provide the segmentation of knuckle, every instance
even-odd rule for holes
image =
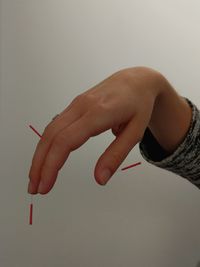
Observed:
[[[78,95],[74,100],[75,102],[76,103],[81,106],[83,110],[87,111],[91,111],[91,113],[99,113],[110,111],[110,105],[106,99],[97,94],[93,92],[89,92]]]
[[[78,95],[73,99],[72,104],[75,103],[79,103],[82,99],[83,97],[81,93],[80,95]]]
[[[99,101],[96,103],[97,104],[93,106],[92,111],[92,112],[100,114],[108,114],[111,110],[110,104],[109,104],[104,101]]]
[[[101,94],[99,94],[99,92],[98,92],[93,91],[89,92],[82,94],[82,96],[87,102],[91,104],[95,104],[95,105],[102,101],[102,97],[103,98]]]
[[[97,98],[93,93],[83,93],[81,94],[76,96],[74,100],[72,101],[79,103],[90,103],[94,102]]]
[[[94,106],[98,105],[99,97],[93,93],[86,93],[88,94],[83,94],[82,97],[83,105],[84,103],[86,107],[89,108],[96,107]]]
[[[98,98],[96,94],[93,92],[86,92],[88,93],[83,93],[82,96],[83,97],[87,100],[89,101],[93,101]]]
[[[78,95],[74,100],[74,104],[76,104],[79,109],[83,111],[87,111],[91,110],[98,104],[99,98],[99,97],[92,93],[85,93]]]
[[[96,106],[96,109],[101,111],[105,111],[108,110],[109,107],[108,106],[105,102],[98,102]]]

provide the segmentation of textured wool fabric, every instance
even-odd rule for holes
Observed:
[[[144,159],[148,162],[158,167],[165,169],[174,173],[188,180],[200,189],[200,111],[189,99],[185,98],[188,103],[192,109],[192,118],[189,129],[184,139],[174,152],[169,154],[162,148],[155,138],[151,132],[149,128],[147,128],[141,141],[139,145],[140,152]]]

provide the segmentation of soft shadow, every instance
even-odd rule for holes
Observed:
[[[196,266],[196,267],[200,267],[200,262],[198,262]]]

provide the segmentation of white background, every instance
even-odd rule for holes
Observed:
[[[93,176],[93,171],[98,158],[114,138],[110,131],[90,139],[83,147],[72,153],[60,173],[59,178],[53,190],[47,195],[34,197],[34,219],[33,226],[28,226],[28,218],[30,198],[27,193],[28,174],[32,158],[38,138],[27,126],[31,123],[42,133],[45,127],[53,117],[67,106],[75,96],[83,92],[118,70],[128,67],[142,65],[157,69],[167,77],[179,93],[189,98],[198,106],[200,105],[199,91],[200,85],[200,37],[199,33],[200,17],[200,2],[196,0],[100,0],[2,0],[0,10],[1,91],[0,96],[0,152],[1,159],[0,178],[0,267],[65,267],[134,267],[197,267],[200,261],[200,190],[182,178],[145,162],[139,152],[138,145],[134,148],[124,162],[123,166],[142,160],[142,165],[123,173],[116,173],[106,187],[97,186]]]

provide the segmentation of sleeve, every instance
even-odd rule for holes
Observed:
[[[167,153],[160,145],[155,138],[151,132],[149,128],[147,128],[144,134],[143,138],[139,144],[140,152],[143,158],[148,162],[160,168],[165,169],[174,173],[188,180],[200,189],[200,111],[189,99],[185,98],[188,103],[192,109],[192,118],[188,132],[182,142],[178,147],[173,153]]]

